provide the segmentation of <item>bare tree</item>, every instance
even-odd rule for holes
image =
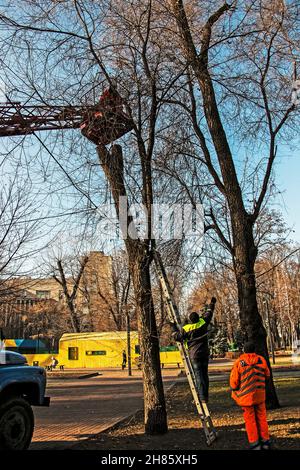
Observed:
[[[0,292],[1,290],[1,281],[5,282],[4,290],[7,291],[8,285],[7,281],[18,274],[21,274],[22,267],[27,259],[36,252],[33,246],[38,237],[38,233],[41,223],[35,216],[38,210],[38,208],[30,194],[30,185],[28,181],[20,181],[17,172],[14,177],[5,180],[0,193],[0,226],[1,230],[0,245]]]
[[[82,276],[79,288],[82,297],[81,301],[86,303],[89,313],[91,331],[96,331],[100,329],[104,331],[108,331],[115,330],[120,331],[126,329],[127,311],[132,310],[131,317],[134,326],[136,319],[134,313],[134,298],[131,286],[131,282],[127,264],[127,257],[125,252],[123,250],[115,252],[109,256],[105,255],[101,252],[94,252],[90,257]],[[95,259],[95,255],[100,257]]]
[[[267,325],[269,335],[277,348],[290,349],[294,340],[299,338],[299,248],[286,243],[274,250],[269,250],[257,263],[258,292],[261,309],[264,313],[265,324]]]
[[[30,270],[31,264],[31,260],[37,252],[36,244],[40,234],[42,233],[41,222],[37,216],[39,209],[39,204],[35,202],[33,195],[30,192],[31,186],[29,181],[25,179],[21,180],[18,170],[9,172],[2,164],[2,175],[3,185],[0,192],[0,306],[0,326],[6,334],[18,336],[24,336],[24,325],[23,318],[25,314],[24,309],[28,302],[22,301],[23,297],[23,292],[27,285],[24,275]]]
[[[277,148],[276,143],[284,128],[290,121],[290,130],[293,125],[293,116],[296,105],[291,102],[290,95],[286,92],[287,82],[292,79],[274,71],[295,60],[295,51],[291,39],[286,33],[289,28],[297,28],[294,1],[287,8],[282,1],[271,7],[264,1],[253,2],[249,7],[248,2],[234,3],[219,2],[213,9],[206,1],[195,4],[181,0],[171,0],[169,4],[177,25],[178,35],[176,42],[178,53],[182,53],[189,67],[191,80],[189,90],[191,102],[186,107],[192,119],[194,130],[203,154],[203,160],[220,194],[226,201],[230,223],[230,240],[224,233],[213,210],[210,211],[211,224],[222,242],[232,256],[237,284],[241,323],[249,338],[254,340],[258,351],[269,361],[266,343],[266,332],[258,311],[254,268],[258,250],[254,240],[254,226],[263,208],[268,189]],[[244,120],[244,127],[251,136],[263,138],[265,144],[262,151],[268,153],[268,157],[259,162],[256,168],[258,176],[254,180],[252,208],[245,201],[245,190],[239,180],[230,137],[230,129],[236,130],[236,121],[242,128],[243,124],[245,106],[250,106],[252,113],[251,126]],[[279,405],[274,386],[272,382],[268,388],[268,403],[275,407]],[[227,119],[221,109],[227,102],[230,119]],[[198,85],[200,93],[196,93],[194,82]],[[208,7],[208,14],[204,14],[204,6]],[[199,118],[200,112],[204,116],[201,122]],[[295,30],[290,29],[292,37]],[[287,55],[282,53],[285,48]]]
[[[151,231],[151,206],[158,195],[167,196],[166,176],[175,175],[179,185],[173,187],[169,198],[177,197],[183,201],[208,200],[206,233],[224,246],[232,258],[236,279],[241,323],[249,338],[254,338],[258,349],[267,359],[266,332],[259,314],[256,295],[255,263],[258,251],[254,236],[255,225],[264,207],[269,190],[277,142],[285,129],[293,130],[295,105],[290,103],[287,91],[291,81],[290,72],[283,73],[284,68],[297,59],[294,48],[298,33],[294,2],[287,7],[280,1],[271,7],[264,0],[235,4],[170,0],[166,2],[144,0],[135,2],[95,2],[88,0],[66,2],[28,1],[16,10],[6,9],[0,16],[10,33],[3,44],[3,52],[7,58],[15,57],[19,66],[18,76],[13,78],[17,96],[40,102],[72,103],[79,95],[86,103],[106,85],[117,85],[133,125],[132,135],[124,138],[121,145],[106,149],[98,145],[98,155],[117,210],[120,216],[119,196],[127,196],[130,202],[142,202],[147,210],[148,227],[145,240],[138,236],[125,240],[131,278],[134,287],[140,326],[144,367],[146,426],[148,432],[164,432],[166,428],[165,408],[159,365],[157,332],[153,310],[150,273],[151,253],[155,246]],[[74,136],[70,147],[76,155],[75,160],[53,144],[50,154],[59,165],[66,164],[68,181],[91,205],[95,202],[79,183],[82,169],[92,162],[98,168],[89,151],[85,149],[88,160],[82,157],[84,143]],[[234,154],[236,142],[232,142],[232,134],[259,152],[261,157],[247,164],[248,172],[239,177],[240,166]],[[272,385],[268,394],[273,405],[279,404]],[[19,56],[20,43],[30,53]],[[131,218],[126,217],[125,228],[133,227]],[[178,186],[182,190],[176,195]]]
[[[127,233],[129,226],[136,231],[136,237],[130,238],[124,233],[125,244],[128,256],[129,268],[135,291],[136,305],[139,323],[141,353],[142,357],[142,365],[144,376],[145,418],[145,428],[147,433],[162,433],[167,431],[166,415],[160,368],[158,335],[156,325],[151,287],[149,245],[149,239],[142,241],[137,236],[137,232],[133,225],[133,221],[127,209],[124,229]],[[114,145],[109,153],[104,146],[97,148],[102,167],[110,184],[119,220],[122,216],[120,204],[122,197],[127,201],[127,193],[124,181],[122,147]],[[146,166],[144,178],[146,185],[145,191],[151,191],[151,169]],[[147,194],[150,199],[150,205],[152,195]]]
[[[76,304],[78,291],[79,291],[80,282],[84,272],[84,270],[88,262],[88,256],[83,256],[78,261],[78,268],[76,273],[72,272],[71,283],[68,274],[70,277],[70,258],[63,261],[60,257],[56,259],[56,266],[53,266],[53,278],[62,288],[66,303],[69,313],[70,317],[71,325],[74,332],[80,332],[82,329],[82,324],[79,312],[77,310]]]

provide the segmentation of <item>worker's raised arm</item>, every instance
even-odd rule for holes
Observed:
[[[203,315],[203,319],[205,320],[206,324],[209,324],[212,319],[215,307],[216,302],[216,298],[214,297],[212,297],[210,304],[207,306]]]

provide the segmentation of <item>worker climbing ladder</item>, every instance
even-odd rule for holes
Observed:
[[[199,414],[202,425],[205,435],[207,445],[211,445],[217,438],[217,433],[214,427],[207,404],[202,402],[199,396],[196,384],[194,372],[190,360],[188,351],[182,343],[178,342],[178,346],[183,362],[189,384],[196,407]],[[176,304],[173,298],[173,296],[167,276],[160,255],[157,251],[154,251],[153,255],[157,274],[160,282],[167,309],[169,321],[176,324],[179,329],[181,326],[181,318]]]

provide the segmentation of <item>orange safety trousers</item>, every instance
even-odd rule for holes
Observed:
[[[269,435],[265,402],[255,405],[242,407],[245,423],[246,430],[248,438],[249,443],[252,444],[258,443],[260,438],[264,441],[269,440]]]

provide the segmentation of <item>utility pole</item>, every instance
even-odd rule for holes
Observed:
[[[131,333],[130,316],[129,312],[130,308],[129,306],[125,306],[126,317],[126,321],[127,341],[127,354],[128,372],[128,376],[132,376],[131,357]]]
[[[123,308],[125,309],[126,319],[127,340],[127,354],[128,372],[128,376],[132,376],[131,357],[131,331],[130,316],[131,306],[126,302],[128,302],[128,298],[131,281],[131,278],[129,273],[127,284],[126,286],[125,299],[125,304]]]
[[[275,364],[275,356],[274,347],[273,338],[270,325],[269,307],[269,304],[267,299],[265,302],[266,306],[267,320],[269,337],[270,345],[270,347],[272,355],[273,364]]]
[[[39,354],[39,349],[40,349],[39,345],[40,331],[38,328],[38,332],[37,347],[37,354]]]

